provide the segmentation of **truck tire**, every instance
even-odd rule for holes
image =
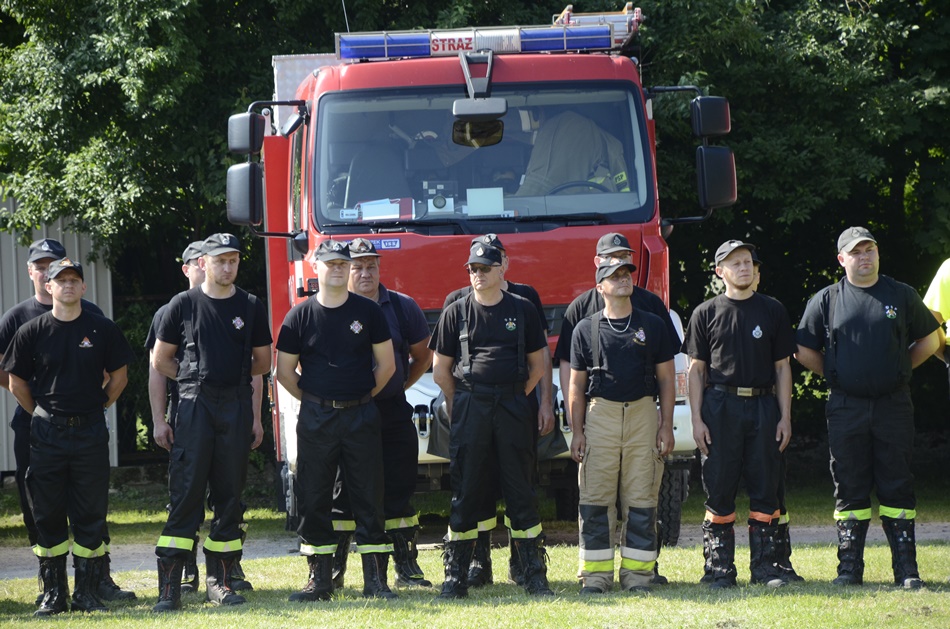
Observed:
[[[664,470],[663,480],[659,493],[657,516],[658,540],[661,546],[675,546],[678,542],[681,529],[681,523],[682,505],[688,495],[689,469],[680,469],[667,466]]]

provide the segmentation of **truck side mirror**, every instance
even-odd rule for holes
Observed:
[[[697,178],[700,206],[708,212],[716,208],[729,206],[735,203],[737,199],[737,191],[736,172],[734,156],[730,148],[718,146],[701,146],[697,148],[696,158]]]
[[[227,216],[230,223],[237,225],[250,225],[257,226],[261,224],[263,219],[263,170],[259,163],[249,162],[231,166],[228,170],[227,175],[226,201],[227,205]]]
[[[230,152],[244,155],[261,153],[265,131],[266,120],[263,115],[255,113],[242,113],[230,116],[228,123],[228,146]]]
[[[722,136],[728,134],[731,130],[731,123],[729,102],[726,98],[713,96],[701,96],[691,100],[691,117],[693,134],[698,137]]]

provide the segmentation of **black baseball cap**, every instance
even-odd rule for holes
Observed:
[[[350,257],[353,259],[365,257],[380,257],[374,244],[367,239],[359,237],[354,239],[349,243],[348,248]]]
[[[348,243],[343,241],[333,240],[324,240],[318,247],[314,253],[313,258],[319,261],[326,262],[334,260],[340,260],[351,261],[351,257]]]
[[[596,254],[600,256],[621,251],[625,251],[636,252],[630,246],[628,239],[623,235],[619,233],[607,233],[598,240]]]
[[[606,263],[598,265],[596,272],[596,283],[600,284],[603,280],[612,275],[618,270],[622,268],[629,270],[631,274],[636,271],[636,266],[631,263],[622,263],[612,264]]]
[[[231,252],[236,252],[240,253],[240,243],[236,236],[228,233],[218,233],[212,235],[205,239],[204,244],[205,248],[204,255],[212,256],[216,256]]]
[[[49,280],[52,280],[63,272],[71,269],[78,273],[80,279],[84,279],[83,269],[80,263],[71,260],[67,258],[62,258],[51,263],[49,267],[47,276]]]
[[[59,241],[48,238],[33,241],[30,246],[29,251],[28,264],[43,259],[59,259],[66,257],[66,251],[63,245]]]
[[[750,251],[753,261],[756,261],[757,257],[755,253],[755,245],[738,240],[730,240],[723,243],[716,251],[714,260],[717,266],[734,251],[741,248],[744,248]]]
[[[502,264],[502,253],[498,248],[479,242],[474,242],[471,247],[469,258],[465,265],[474,264],[480,264],[489,265]]]
[[[504,252],[505,248],[498,236],[493,233],[489,233],[472,239],[472,245],[479,243],[491,246]]]
[[[205,254],[205,241],[194,241],[186,247],[181,256],[181,261],[186,264],[195,259],[200,257]]]
[[[859,242],[869,241],[877,244],[876,240],[869,230],[864,227],[856,226],[845,229],[839,236],[837,242],[838,252],[850,252]]]

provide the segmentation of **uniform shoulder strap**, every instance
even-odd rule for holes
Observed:
[[[460,313],[459,327],[460,363],[464,380],[468,380],[471,374],[471,363],[469,343],[469,331],[467,317],[467,312],[472,300],[472,294],[470,293],[463,299],[457,300],[463,302],[459,307]]]
[[[249,382],[251,375],[251,364],[252,338],[254,329],[257,300],[256,296],[248,292],[247,294],[247,308],[245,320],[246,331],[242,365],[241,384]]]
[[[826,349],[826,356],[828,360],[826,367],[826,377],[831,387],[837,387],[837,376],[836,367],[837,359],[836,348],[837,334],[835,314],[837,301],[844,288],[844,279],[837,281],[829,290],[828,329],[828,346]]]
[[[592,385],[591,390],[597,390],[599,387],[601,371],[599,334],[600,322],[603,318],[603,311],[596,311],[591,317],[591,342],[592,362],[591,375]]]

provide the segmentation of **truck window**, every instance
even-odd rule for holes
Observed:
[[[488,219],[563,221],[595,215],[607,223],[639,223],[651,220],[654,208],[646,129],[639,99],[626,85],[595,83],[581,86],[574,84],[494,85],[492,95],[508,100],[508,113],[503,117],[504,133],[500,144],[475,148],[452,142],[452,102],[465,96],[455,87],[328,93],[319,100],[314,151],[315,220],[321,228],[358,224],[441,225]]]

